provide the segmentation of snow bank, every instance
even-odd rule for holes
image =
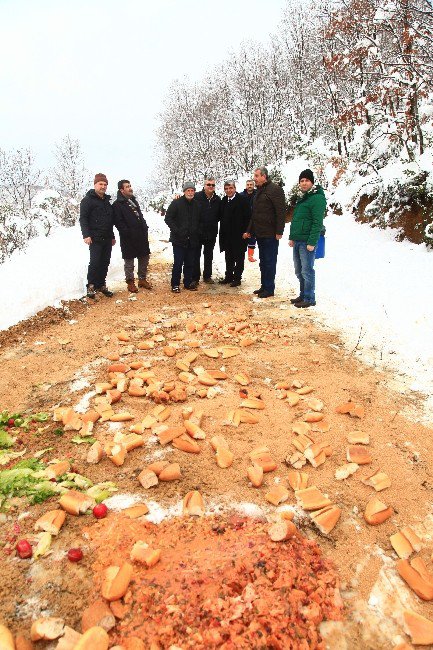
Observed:
[[[395,230],[381,230],[357,223],[351,212],[352,198],[368,179],[354,175],[351,184],[341,182],[332,194],[327,192],[328,199],[339,203],[344,208],[341,217],[330,213],[325,222],[327,230],[325,259],[316,261],[317,306],[314,311],[315,316],[324,326],[338,329],[347,346],[347,350],[380,369],[391,369],[396,380],[393,387],[403,391],[407,389],[423,392],[428,396],[433,395],[433,338],[430,333],[433,320],[433,305],[429,293],[430,280],[433,276],[433,251],[423,244],[417,245],[406,240],[399,242],[395,241]],[[289,228],[288,226],[280,248],[278,268],[278,292],[283,295],[287,292],[297,293],[298,283],[293,272],[292,253],[287,244]],[[309,159],[301,158],[286,164],[281,171],[288,189],[297,182],[299,172],[306,167],[314,167]],[[393,168],[389,165],[383,172],[391,179],[402,175],[402,163],[396,162]],[[335,171],[328,166],[324,171],[329,183]],[[433,403],[432,398],[426,404],[426,414]],[[427,166],[430,158],[422,161]]]
[[[5,329],[49,306],[58,305],[61,300],[69,300],[82,297],[86,291],[86,277],[89,258],[88,248],[83,242],[80,229],[78,225],[70,228],[59,227],[49,237],[41,236],[34,238],[24,251],[16,251],[9,260],[0,266],[0,285],[2,289],[2,309],[0,315],[0,329]],[[150,230],[150,238],[154,240],[152,252],[161,252],[165,246],[159,239],[168,239],[168,230],[159,214],[152,213],[145,214]],[[107,283],[112,284],[123,280],[124,276],[120,247],[118,241],[113,248]]]

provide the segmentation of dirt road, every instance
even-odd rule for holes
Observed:
[[[162,448],[148,430],[145,446],[129,453],[121,468],[104,459],[97,465],[86,464],[87,445],[71,444],[72,433],[53,437],[52,429],[21,436],[28,455],[51,446],[50,457],[69,457],[76,470],[95,482],[111,480],[120,488],[112,503],[112,511],[119,510],[137,499],[147,502],[154,520],[178,512],[180,501],[189,490],[200,490],[208,513],[231,516],[235,513],[273,519],[282,507],[295,510],[295,523],[307,538],[316,539],[325,556],[335,563],[341,582],[341,592],[345,607],[344,622],[324,625],[321,630],[329,648],[392,648],[400,641],[410,641],[402,631],[401,612],[408,607],[433,620],[433,605],[421,601],[400,579],[395,569],[397,557],[388,538],[404,526],[412,526],[423,540],[422,556],[431,570],[433,524],[432,509],[432,431],[401,417],[409,398],[387,391],[384,376],[358,363],[334,333],[316,328],[313,310],[297,310],[278,300],[252,301],[252,297],[221,286],[201,286],[198,292],[169,293],[166,266],[153,266],[154,291],[140,292],[133,301],[122,291],[95,304],[70,303],[61,311],[49,310],[1,335],[0,374],[1,411],[50,411],[59,404],[85,410],[93,404],[95,382],[107,381],[108,356],[119,352],[120,360],[142,359],[162,382],[177,380],[181,371],[175,363],[193,349],[199,355],[190,368],[224,369],[229,379],[218,381],[211,398],[191,394],[185,403],[173,404],[170,426],[182,424],[181,410],[187,405],[205,411],[202,426],[208,439],[217,434],[226,437],[235,460],[230,468],[220,469],[206,440],[199,454],[187,454],[169,445]],[[30,566],[10,555],[2,556],[1,617],[15,630],[28,628],[30,619],[45,612],[64,617],[68,624],[79,629],[80,610],[87,605],[94,586],[92,553],[79,566],[64,562],[64,549],[83,543],[83,518],[71,518],[68,527],[53,545],[53,553]],[[309,485],[315,485],[343,510],[339,521],[329,535],[322,535],[298,505],[292,489],[287,502],[277,508],[266,501],[265,495],[275,483],[288,486],[286,457],[294,452],[292,426],[306,415],[311,397],[323,400],[323,412],[330,429],[311,434],[315,442],[327,442],[333,453],[316,469],[308,463],[301,469],[309,474]],[[392,485],[377,495],[395,514],[380,526],[368,526],[363,518],[364,508],[375,492],[361,480],[379,468],[389,476]],[[335,480],[335,469],[347,463],[348,433],[355,431],[369,435],[372,461],[345,480]],[[235,373],[246,372],[252,380],[245,390],[263,400],[266,408],[256,411],[258,424],[226,425],[229,412],[239,407],[241,386],[234,379]],[[136,476],[150,462],[163,459],[181,464],[182,480],[143,490]],[[47,503],[28,508],[24,500],[18,500],[0,529],[4,544],[15,522],[20,526],[20,535],[30,534],[36,516],[49,509]],[[250,451],[265,444],[278,465],[276,471],[265,474],[264,486],[254,489],[246,478]],[[138,423],[156,406],[148,397],[130,397],[126,391],[115,410],[130,412]],[[293,408],[276,387],[280,382],[313,388]],[[129,423],[107,423],[95,425],[95,437],[105,443]],[[366,408],[362,419],[334,412],[337,406],[350,400]],[[226,346],[237,348],[238,354],[227,359],[207,357],[203,350]],[[150,350],[137,350],[136,343],[154,339]],[[168,358],[162,350],[167,345],[176,346],[176,355]],[[127,332],[131,341],[118,342],[118,332]],[[175,332],[185,332],[184,339],[174,340]],[[241,344],[251,338],[251,346]]]

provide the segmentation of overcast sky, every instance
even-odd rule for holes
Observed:
[[[110,183],[122,177],[130,178],[133,185],[144,185],[152,173],[154,136],[157,112],[162,109],[164,96],[171,81],[185,75],[196,81],[244,40],[253,39],[265,42],[278,23],[286,0],[220,0],[212,3],[195,0],[103,0],[0,0],[0,86],[2,99],[0,103],[0,147],[6,149],[29,147],[37,154],[40,167],[45,168],[52,164],[53,144],[67,134],[81,142],[87,168],[93,172],[103,171],[108,175]]]

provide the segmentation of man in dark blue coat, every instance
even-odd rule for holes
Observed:
[[[134,259],[138,258],[138,286],[149,290],[153,288],[147,280],[147,274],[150,252],[148,237],[148,227],[132,188],[129,180],[124,179],[118,182],[117,200],[113,203],[114,223],[119,232],[121,252],[124,260],[125,280],[129,291],[133,293],[138,292],[134,277]]]
[[[221,200],[219,196],[215,194],[215,179],[211,177],[205,179],[203,190],[195,194],[195,199],[199,204],[201,209],[200,218],[200,243],[194,266],[193,279],[198,285],[201,276],[200,259],[203,251],[203,282],[213,285],[212,272],[213,253],[218,233],[218,225],[220,218],[220,208]]]
[[[171,285],[173,293],[180,293],[180,281],[183,268],[184,288],[190,290],[197,290],[197,283],[193,281],[193,272],[199,246],[200,206],[194,198],[196,188],[192,182],[186,182],[183,186],[183,196],[172,201],[167,210],[165,218],[165,222],[170,229],[170,241],[173,247],[173,264],[171,280]]]
[[[219,240],[220,246],[220,250],[225,252],[226,269],[224,279],[220,280],[220,284],[228,284],[232,287],[237,287],[241,285],[242,275],[244,268],[245,255],[247,243],[243,235],[248,226],[251,215],[249,205],[245,198],[240,194],[236,192],[235,181],[225,181],[224,188],[225,195],[221,202],[221,214]]]
[[[108,297],[114,294],[106,287],[106,278],[111,257],[112,247],[115,243],[113,228],[113,210],[110,201],[110,196],[106,194],[108,183],[107,177],[100,173],[94,176],[94,190],[89,190],[80,203],[80,224],[84,243],[89,246],[90,256],[87,278],[87,297],[95,299],[97,290]]]

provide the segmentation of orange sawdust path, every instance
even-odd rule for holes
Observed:
[[[260,521],[237,517],[175,518],[155,525],[146,521],[133,521],[121,515],[113,515],[86,530],[86,535],[97,559],[93,565],[95,584],[95,600],[99,595],[104,569],[127,561],[132,547],[136,541],[141,540],[162,551],[160,562],[149,569],[135,563],[133,579],[122,603],[122,619],[111,642],[128,645],[128,638],[137,637],[143,641],[145,647],[166,648],[173,646],[184,648],[266,648],[302,650],[324,648],[318,629],[322,620],[341,620],[343,607],[339,592],[339,580],[332,562],[324,556],[317,543],[300,535],[282,543],[271,542],[267,532],[269,525]]]

